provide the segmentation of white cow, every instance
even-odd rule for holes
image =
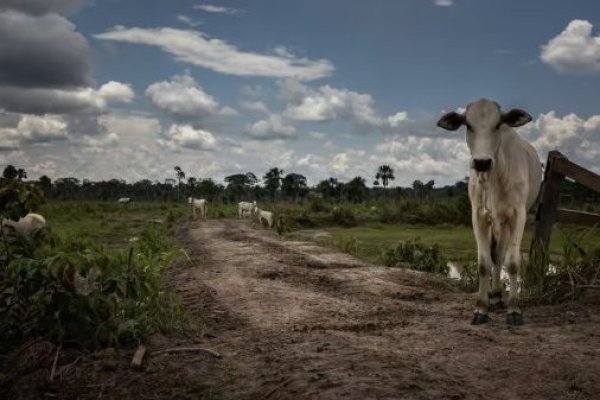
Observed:
[[[201,219],[206,219],[207,209],[207,201],[204,199],[196,199],[192,197],[188,197],[188,202],[191,206],[192,210],[193,219],[196,219],[196,210],[199,210]]]
[[[2,220],[3,227],[9,227],[13,229],[16,234],[23,235],[29,234],[39,230],[45,227],[46,223],[45,219],[42,215],[34,213],[28,213],[26,216],[22,217],[17,221],[6,219]]]
[[[248,213],[248,215],[251,215],[256,207],[257,207],[257,204],[255,200],[253,203],[245,202],[239,202],[238,205],[238,212],[239,218],[244,218],[245,214]]]
[[[504,264],[509,276],[510,288],[508,303],[507,324],[520,326],[523,322],[518,303],[518,292],[517,281],[521,259],[520,251],[527,211],[535,202],[541,186],[542,172],[540,160],[534,148],[520,137],[513,128],[521,126],[531,121],[531,115],[517,108],[504,113],[497,103],[486,99],[481,99],[468,105],[464,113],[451,112],[443,116],[437,123],[439,127],[449,130],[456,130],[462,126],[466,126],[466,140],[472,156],[469,184],[469,196],[472,206],[472,221],[478,252],[479,292],[476,311],[472,323],[476,325],[489,322],[488,311],[505,308],[502,302],[502,287],[500,279],[500,271]],[[489,292],[490,274],[492,278],[492,290]]]
[[[131,198],[127,197],[128,198],[120,198],[118,199],[118,203],[129,203],[131,202]]]
[[[262,225],[263,220],[267,222],[269,228],[272,228],[273,224],[273,213],[269,211],[263,210],[257,207],[255,207],[254,211],[255,215],[257,215],[259,223]]]

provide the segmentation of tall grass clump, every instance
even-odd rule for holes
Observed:
[[[382,261],[384,265],[391,267],[403,267],[419,271],[441,274],[447,275],[448,271],[447,260],[442,253],[438,245],[427,246],[421,242],[419,238],[398,243],[396,246],[384,251],[382,255]]]
[[[545,251],[538,249],[531,254],[528,262],[524,264],[522,276],[524,293],[526,297],[534,301],[545,303],[554,303],[577,298],[588,289],[600,289],[600,244],[594,243],[586,246],[582,243],[590,243],[589,238],[597,234],[599,227],[595,227],[575,230],[571,229],[559,229],[563,242],[561,258],[551,259]]]

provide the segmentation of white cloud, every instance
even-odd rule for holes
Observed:
[[[330,75],[334,68],[330,61],[322,59],[314,61],[303,58],[291,58],[274,55],[267,55],[241,50],[223,40],[209,37],[207,34],[197,31],[168,28],[159,28],[153,29],[116,27],[107,32],[94,35],[97,39],[117,41],[149,45],[158,47],[174,56],[176,60],[207,68],[220,73],[241,76],[258,76],[278,78],[294,78],[300,80],[313,80],[322,78]]]
[[[248,111],[263,113],[268,114],[269,110],[265,104],[261,101],[241,101],[240,106],[244,109]]]
[[[170,114],[176,117],[181,117],[195,119],[217,114],[219,105],[217,101],[210,95],[206,93],[200,85],[190,75],[178,75],[173,77],[168,81],[164,81],[151,84],[146,91],[146,95],[154,106],[162,111]]]
[[[337,89],[325,84],[316,90],[310,88],[298,82],[288,80],[280,83],[280,97],[289,101],[283,115],[291,119],[299,121],[318,122],[338,120],[349,121],[361,128],[373,128],[386,129],[398,127],[403,122],[408,120],[407,112],[399,112],[388,117],[382,117],[374,110],[374,101],[371,95],[359,93],[345,89]]]
[[[407,121],[408,117],[407,112],[397,112],[397,113],[388,117],[388,122],[390,126],[394,128],[399,126],[403,122]]]
[[[263,93],[263,87],[260,85],[242,85],[240,91],[242,95],[247,97],[256,98],[261,97]]]
[[[219,110],[219,115],[224,116],[230,117],[239,115],[239,113],[234,109],[230,107],[226,106]]]
[[[595,115],[585,119],[580,117],[573,113],[568,114],[562,117],[557,116],[554,111],[539,115],[537,119],[531,124],[519,129],[520,133],[531,142],[538,152],[543,162],[550,150],[559,150],[569,157],[573,157],[575,161],[585,161],[584,165],[590,166],[590,161],[597,163],[597,158],[595,158],[600,147],[600,115]]]
[[[32,115],[24,115],[21,119],[16,129],[17,137],[26,143],[33,143],[46,142],[56,140],[64,140],[68,138],[67,124],[61,116],[53,115],[46,115],[42,116]]]
[[[246,126],[246,133],[254,138],[263,140],[281,138],[294,138],[296,133],[296,128],[290,125],[286,125],[284,120],[281,115],[273,114],[267,118]]]
[[[168,131],[168,142],[160,142],[168,145],[172,148],[184,148],[198,150],[214,150],[217,142],[213,134],[205,130],[193,128],[191,125],[181,125],[173,124]]]
[[[468,148],[463,138],[440,138],[420,137],[412,136],[396,136],[388,138],[375,146],[374,151],[369,158],[373,166],[388,164],[395,170],[396,184],[403,185],[410,185],[415,179],[426,180],[433,179],[437,182],[444,182],[451,183],[468,174],[470,155]]]
[[[177,18],[179,21],[184,23],[189,26],[194,27],[196,27],[202,24],[200,21],[196,21],[185,15],[178,15]]]
[[[110,81],[99,88],[98,92],[99,96],[108,101],[116,101],[128,103],[132,101],[135,96],[134,92],[129,84],[125,84],[120,82]]]
[[[201,10],[210,13],[235,15],[240,13],[241,12],[237,9],[226,7],[207,4],[203,4],[201,5],[195,5],[193,8]]]
[[[552,39],[545,45],[543,45],[540,57],[543,62],[549,65],[559,72],[564,73],[600,73],[600,36],[593,36],[593,26],[589,21],[583,20],[572,20],[560,34]]]
[[[377,116],[373,108],[373,100],[371,96],[367,94],[361,94],[347,90],[339,90],[326,85],[319,88],[318,92],[314,92],[303,98],[300,104],[292,105],[288,105],[284,115],[292,119],[302,121],[324,121],[336,119],[352,119],[361,124],[377,126],[382,125],[383,120]]]
[[[160,121],[158,119],[133,115],[128,115],[108,114],[99,117],[98,122],[104,129],[104,131],[117,134],[119,136],[125,138],[131,138],[138,141],[142,138],[154,138],[161,132],[162,128]]]
[[[434,4],[437,6],[452,6],[453,4],[453,0],[434,0]]]

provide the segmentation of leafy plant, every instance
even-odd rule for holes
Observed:
[[[427,246],[421,242],[419,237],[399,244],[392,248],[385,250],[382,255],[382,260],[385,265],[391,267],[404,267],[420,271],[443,274],[447,275],[448,271],[447,260],[441,252],[438,245]]]

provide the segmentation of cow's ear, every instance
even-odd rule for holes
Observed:
[[[461,125],[465,124],[465,118],[464,114],[460,114],[456,112],[450,112],[441,117],[437,123],[437,126],[444,129],[452,131],[459,129]]]
[[[524,111],[520,109],[511,109],[511,110],[503,114],[502,119],[503,122],[512,127],[519,127],[524,125],[533,120],[532,119],[531,115]]]

